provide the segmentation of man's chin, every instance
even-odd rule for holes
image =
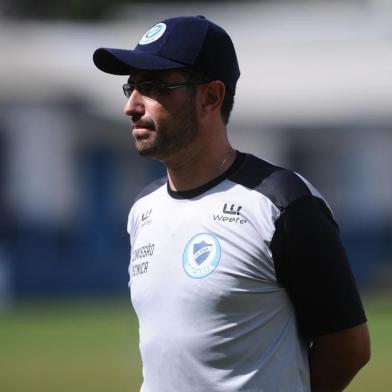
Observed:
[[[143,157],[145,157],[154,158],[154,154],[149,150],[143,150],[137,149],[138,154]]]
[[[147,157],[153,159],[159,159],[160,155],[161,155],[159,152],[157,147],[155,146],[138,145],[137,142],[135,146],[139,155],[143,157]]]

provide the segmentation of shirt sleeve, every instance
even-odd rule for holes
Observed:
[[[271,248],[278,282],[286,288],[295,308],[300,330],[305,337],[313,337],[349,328],[366,322],[366,317],[355,280],[348,259],[340,238],[338,227],[334,220],[330,211],[322,200],[313,196],[304,196],[290,203],[275,223],[276,230],[271,243]]]

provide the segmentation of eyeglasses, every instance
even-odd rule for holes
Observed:
[[[189,87],[207,83],[210,81],[201,81],[181,83],[168,83],[161,81],[144,81],[139,83],[137,82],[130,82],[130,81],[123,85],[123,90],[125,97],[129,98],[135,89],[138,91],[144,96],[148,98],[156,98],[162,96],[167,95],[174,90],[178,88],[185,87]]]

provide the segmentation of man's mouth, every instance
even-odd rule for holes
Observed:
[[[155,128],[152,124],[145,122],[135,122],[137,123],[133,123],[133,127],[132,132],[133,137],[138,140],[148,138],[151,134],[151,132],[155,132]]]
[[[132,123],[133,125],[133,129],[144,129],[155,130],[155,127],[153,123],[148,121],[137,121]]]

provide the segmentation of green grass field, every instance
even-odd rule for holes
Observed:
[[[128,301],[123,299],[89,300],[47,302],[34,302],[19,304],[7,311],[0,312],[0,392],[109,392],[137,392],[141,382],[141,368],[138,350],[137,323]],[[351,392],[392,392],[392,301],[385,298],[369,298],[365,301],[372,337],[372,360],[347,390]]]

